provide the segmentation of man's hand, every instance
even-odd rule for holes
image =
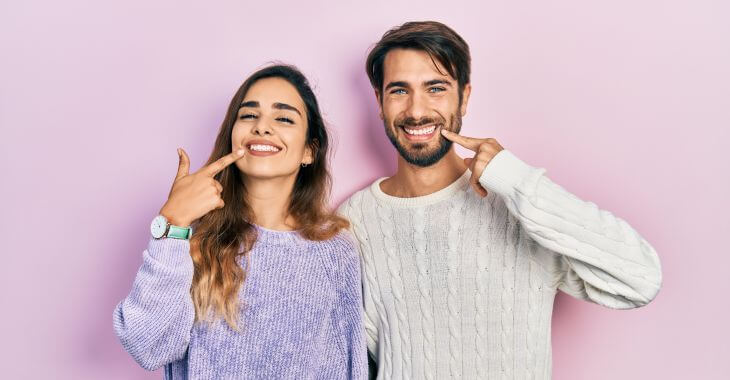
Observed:
[[[495,155],[504,149],[495,139],[491,138],[481,139],[462,136],[442,128],[441,133],[445,138],[462,146],[476,153],[473,158],[464,158],[464,163],[468,166],[472,173],[470,180],[471,185],[477,193],[483,197],[487,196],[488,192],[481,185],[478,180],[488,164]]]

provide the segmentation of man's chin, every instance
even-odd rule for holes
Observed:
[[[406,145],[400,143],[395,145],[401,157],[410,164],[422,167],[427,167],[436,163],[446,155],[451,146],[451,142],[447,140],[435,147],[428,147],[432,144],[420,143],[413,143]]]

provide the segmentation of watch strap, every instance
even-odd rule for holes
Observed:
[[[167,232],[166,237],[180,239],[189,240],[192,235],[192,227],[181,227],[170,224],[169,223]]]

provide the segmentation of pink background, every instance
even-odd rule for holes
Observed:
[[[121,1],[113,2],[70,0],[60,2],[20,1],[0,3],[0,88],[2,236],[2,378],[109,379],[159,379],[162,373],[146,373],[124,352],[112,331],[113,306],[127,294],[147,243],[149,222],[166,198],[177,165],[176,146],[187,149],[195,169],[206,159],[229,99],[246,75],[271,60],[295,63],[311,78],[337,143],[333,205],[376,178],[393,172],[395,154],[385,137],[362,65],[368,48],[388,28],[408,20],[435,19],[451,25],[470,43],[473,57],[473,95],[462,133],[478,137],[493,137],[531,165],[547,168],[549,177],[573,193],[629,221],[657,250],[663,263],[664,286],[654,303],[634,311],[614,311],[559,295],[556,303],[553,329],[554,379],[730,379],[730,306],[728,272],[730,253],[725,239],[730,231],[730,162],[727,145],[730,134],[730,8],[725,1],[527,1],[420,2],[416,5],[379,0],[350,6],[340,2],[261,2],[255,6],[239,2]]]

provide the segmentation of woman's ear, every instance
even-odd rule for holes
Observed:
[[[313,139],[311,143],[306,145],[302,161],[302,164],[304,164],[308,165],[313,163],[314,161],[314,157],[316,156],[318,148],[318,141],[317,139]]]

